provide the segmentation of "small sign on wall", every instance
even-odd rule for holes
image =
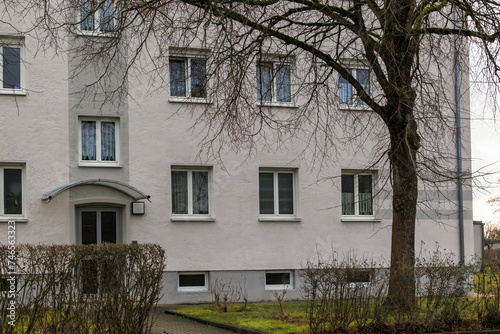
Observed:
[[[131,205],[131,211],[132,215],[144,215],[145,211],[145,203],[143,202],[132,202]]]

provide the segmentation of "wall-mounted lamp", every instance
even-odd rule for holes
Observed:
[[[131,211],[132,215],[144,215],[145,211],[145,203],[143,202],[132,202],[131,205]]]

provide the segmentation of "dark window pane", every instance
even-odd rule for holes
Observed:
[[[355,215],[354,202],[354,175],[342,175],[341,180],[342,186],[341,184],[342,190],[342,215]]]
[[[81,30],[87,31],[91,31],[95,30],[94,10],[95,6],[93,1],[91,0],[81,0],[80,4],[81,8],[80,13],[80,22],[81,20],[80,26]]]
[[[370,93],[369,70],[367,69],[357,69],[356,72],[356,77],[358,81],[364,89],[366,93],[370,94]],[[359,103],[363,105],[367,104],[363,101],[359,99]]]
[[[266,273],[266,285],[289,285],[291,281],[290,280],[290,273],[288,272],[286,273]]]
[[[114,30],[114,20],[113,16],[114,12],[114,8],[113,4],[114,0],[105,0],[101,5],[100,11],[99,16],[100,14],[100,31],[105,32],[110,32]]]
[[[82,291],[83,294],[96,294],[98,291],[98,266],[97,261],[93,260],[83,260],[81,267]]]
[[[340,104],[348,105],[352,104],[352,96],[353,94],[352,87],[343,76],[339,76],[339,94]],[[349,73],[352,73],[352,70],[348,70]]]
[[[294,214],[293,201],[293,173],[278,173],[278,185],[279,207],[279,214]]]
[[[21,89],[21,65],[20,48],[3,47],[3,88]]]
[[[206,98],[207,94],[206,93],[206,59],[191,59],[191,96],[194,97]]]
[[[109,212],[102,211],[101,214],[101,242],[113,243],[117,243],[117,227],[116,212],[113,211]]]
[[[205,274],[180,274],[179,277],[179,287],[205,287]]]
[[[274,196],[273,177],[273,173],[259,173],[259,196],[260,210],[260,214],[274,214]]]
[[[372,175],[358,175],[358,182],[359,204],[359,215],[373,215],[372,184]]]
[[[277,64],[276,81],[276,89],[277,101],[284,102],[291,102],[291,77],[290,72],[291,66],[287,64]]]
[[[370,270],[356,269],[347,269],[346,272],[346,281],[350,283],[355,283],[370,282],[371,271]]]
[[[169,67],[170,71],[170,96],[186,97],[186,68],[185,61],[183,60],[170,59],[170,63]]]
[[[82,155],[81,160],[96,160],[96,121],[81,121],[82,145]]]
[[[172,187],[172,214],[188,214],[188,198],[187,171],[171,171]]]
[[[4,214],[22,214],[22,169],[12,169],[4,168]]]
[[[193,188],[192,192],[193,196],[193,214],[209,214],[208,187],[208,172],[192,172],[192,184]]]
[[[81,213],[82,227],[81,225],[82,231],[82,244],[97,244],[97,212],[93,211],[83,211]]]
[[[101,161],[116,161],[115,150],[116,152],[115,135],[115,122],[107,122],[103,121],[101,124]]]
[[[7,291],[11,290],[10,289],[10,284],[6,277],[0,277],[0,292]]]
[[[272,63],[260,63],[257,67],[257,96],[258,100],[267,101],[272,101]]]

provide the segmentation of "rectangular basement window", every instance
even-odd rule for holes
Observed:
[[[178,273],[178,291],[184,292],[199,291],[208,291],[208,274],[205,272],[192,272],[188,273]]]
[[[265,273],[265,290],[276,290],[293,289],[293,276],[292,271],[270,271]]]

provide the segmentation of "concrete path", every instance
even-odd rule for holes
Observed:
[[[158,307],[154,315],[157,316],[152,329],[152,334],[163,334],[165,331],[169,334],[234,334],[233,332],[200,323],[180,317],[172,315],[164,314],[164,308]]]

